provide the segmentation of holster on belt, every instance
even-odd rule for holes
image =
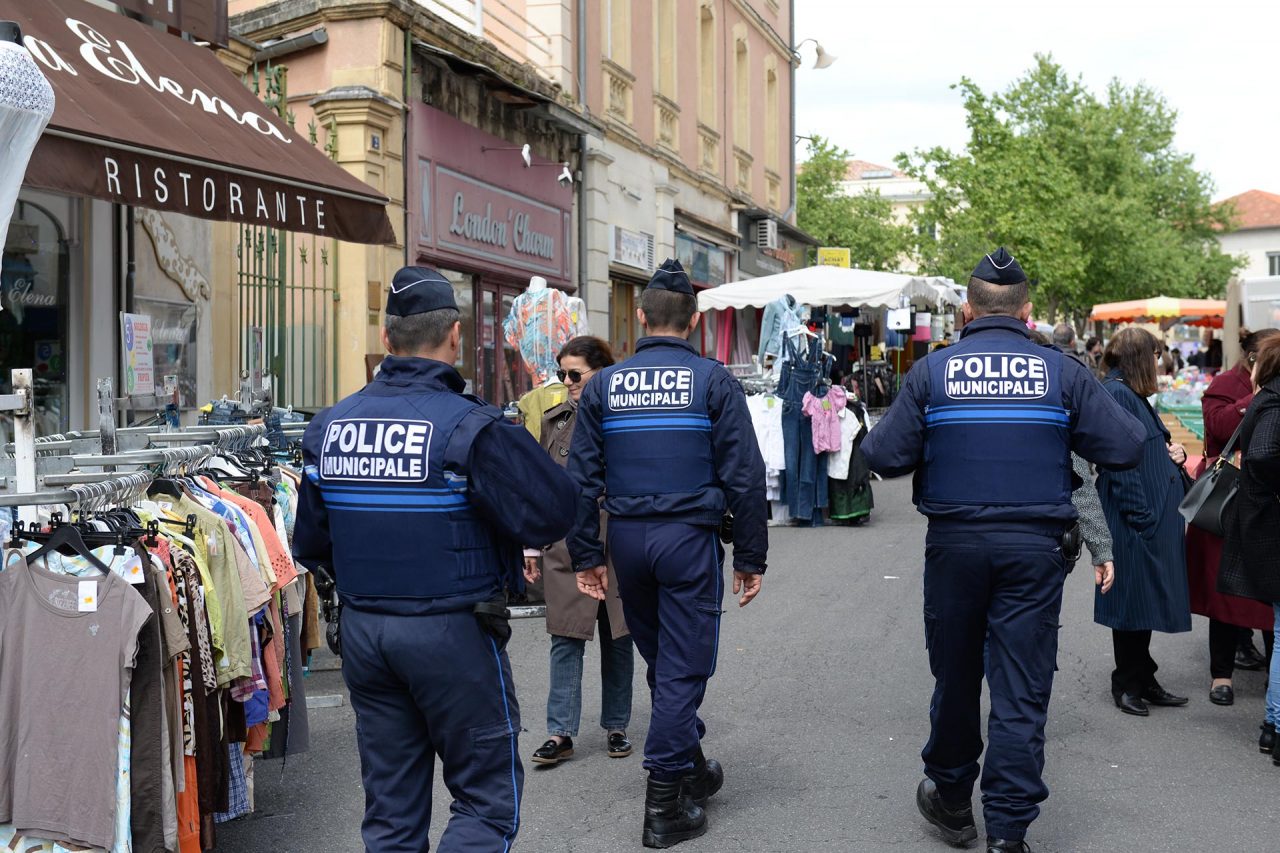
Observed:
[[[500,598],[488,601],[480,602],[473,607],[474,615],[482,631],[493,639],[497,643],[499,650],[504,649],[511,636],[512,632],[509,621],[506,602]]]
[[[1066,561],[1068,574],[1072,571],[1081,553],[1083,545],[1083,535],[1079,524],[1077,523],[1063,533],[1060,541],[1063,555]]]

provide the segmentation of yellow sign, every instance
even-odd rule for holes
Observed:
[[[817,248],[817,265],[842,267],[848,269],[851,265],[851,256],[850,249],[846,248]]]

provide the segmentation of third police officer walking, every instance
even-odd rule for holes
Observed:
[[[569,547],[582,592],[603,601],[607,579],[603,546],[599,540],[599,497],[609,516],[609,550],[620,589],[626,621],[647,667],[653,706],[643,765],[649,772],[642,840],[645,846],[663,848],[705,834],[708,822],[702,807],[724,782],[719,763],[705,758],[700,742],[707,729],[697,714],[716,662],[723,590],[723,549],[717,534],[727,509],[735,519],[734,590],[744,607],[760,591],[767,550],[765,471],[741,386],[720,363],[700,357],[687,339],[699,320],[692,285],[678,261],[668,260],[655,274],[643,294],[638,315],[647,332],[629,361],[600,371],[583,391],[568,469],[583,490]]]
[[[522,589],[521,543],[553,543],[567,532],[577,496],[573,484],[522,427],[504,421],[500,410],[463,393],[464,381],[453,367],[460,343],[459,313],[451,284],[434,270],[411,266],[396,273],[388,296],[382,340],[389,352],[373,382],[314,418],[302,441],[305,468],[293,552],[303,564],[332,571],[341,603],[342,670],[355,714],[366,806],[362,832],[366,853],[419,853],[428,849],[435,759],[441,759],[444,781],[453,797],[452,816],[440,842],[440,851],[508,851],[519,829],[523,771],[516,749],[521,722],[505,646],[509,637],[503,589]]]
[[[914,472],[914,502],[929,520],[924,575],[924,616],[927,646],[935,687],[930,707],[931,735],[922,752],[926,777],[917,788],[918,809],[949,843],[965,844],[978,837],[970,802],[983,750],[980,705],[983,676],[987,678],[991,705],[981,786],[988,852],[1030,850],[1023,838],[1049,792],[1042,780],[1045,723],[1055,664],[1063,583],[1067,570],[1059,539],[1074,522],[1071,450],[1102,467],[1131,468],[1141,459],[1144,432],[1138,421],[1120,408],[1081,363],[1029,340],[1026,322],[1031,312],[1028,283],[1017,261],[1002,248],[986,256],[973,272],[963,312],[967,323],[957,344],[915,362],[895,403],[862,445],[871,469],[890,477]]]

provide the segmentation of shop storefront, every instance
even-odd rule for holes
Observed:
[[[456,366],[476,394],[500,405],[517,398],[532,385],[517,350],[504,337],[503,325],[517,298],[535,277],[543,277],[550,286],[571,292],[572,182],[561,180],[562,165],[531,154],[529,166],[522,168],[520,144],[488,134],[440,110],[417,103],[411,111],[413,187],[409,204],[415,262],[439,269],[454,282],[457,301],[463,316],[463,343]]]
[[[674,242],[676,257],[685,269],[696,290],[717,287],[737,278],[737,236],[709,222],[677,209],[676,229]],[[722,330],[718,326],[719,318],[705,316],[690,340],[704,355],[713,356],[716,351],[716,342]]]
[[[635,354],[635,344],[643,334],[636,312],[640,305],[640,295],[658,261],[655,256],[655,238],[653,234],[610,224],[609,258],[610,300],[610,341],[615,357],[621,360]]]

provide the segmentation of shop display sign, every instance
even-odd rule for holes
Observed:
[[[817,265],[822,266],[832,266],[846,268],[851,268],[851,251],[847,248],[841,248],[823,247],[817,249]]]
[[[633,231],[617,226],[611,226],[612,234],[610,262],[649,272],[654,268],[654,236],[643,232]]]
[[[676,233],[675,245],[677,257],[692,282],[705,287],[719,286],[726,282],[726,252],[713,244],[699,240],[683,233]]]
[[[124,365],[125,387],[125,396],[147,396],[155,394],[153,350],[151,319],[150,315],[121,313],[122,334],[122,357]]]
[[[199,314],[196,306],[191,303],[142,298],[135,298],[135,308],[146,313],[151,319],[153,376],[161,380],[156,392],[162,394],[168,402],[177,391],[179,406],[191,406],[197,403],[198,346],[196,346]]]

